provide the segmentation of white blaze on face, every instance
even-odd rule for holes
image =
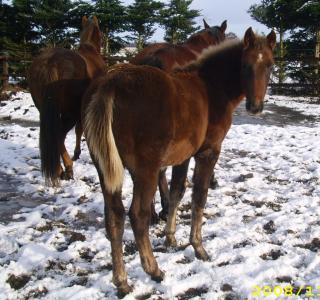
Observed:
[[[258,54],[257,62],[260,63],[263,61],[263,54],[261,53]]]

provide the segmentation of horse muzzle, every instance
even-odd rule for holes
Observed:
[[[246,99],[246,110],[250,113],[255,115],[261,113],[263,110],[264,106],[264,102],[262,101],[253,101],[249,99]]]

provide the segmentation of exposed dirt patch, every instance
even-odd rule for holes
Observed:
[[[24,274],[18,275],[10,274],[6,282],[10,285],[10,287],[16,290],[18,290],[22,288],[30,281],[31,277],[30,275]]]
[[[274,223],[275,222],[271,220],[264,225],[263,226],[264,231],[268,234],[271,234],[275,232],[276,231],[276,227]]]
[[[315,238],[309,243],[305,244],[301,244],[295,245],[297,247],[304,248],[309,250],[313,252],[316,252],[320,250],[320,240],[319,238]]]
[[[205,286],[201,286],[203,287],[193,288],[191,288],[184,292],[184,293],[176,295],[176,298],[179,300],[186,300],[199,296],[199,297],[204,294],[208,292],[209,288]]]
[[[279,250],[271,250],[271,251],[260,256],[263,260],[277,260],[279,257],[285,255]]]

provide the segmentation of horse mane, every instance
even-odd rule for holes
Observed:
[[[232,39],[226,40],[218,45],[211,46],[204,50],[200,56],[194,61],[187,65],[183,67],[176,68],[175,70],[180,71],[194,71],[201,68],[209,60],[213,61],[217,58],[220,60],[223,54],[243,47],[243,40],[236,39]],[[267,45],[267,41],[265,37],[256,35],[254,46],[259,49],[263,49]]]
[[[242,41],[241,41],[237,39],[232,39],[234,40],[227,40],[218,45],[211,46],[204,50],[200,56],[194,61],[187,65],[182,67],[176,68],[175,71],[193,71],[197,70],[202,67],[204,63],[205,63],[209,60],[214,60],[216,56],[217,57],[224,53],[231,51],[243,45]]]

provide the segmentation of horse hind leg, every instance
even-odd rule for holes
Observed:
[[[132,291],[132,287],[128,285],[127,278],[127,274],[125,268],[123,257],[122,244],[122,240],[124,231],[125,211],[122,201],[121,196],[121,192],[116,192],[112,194],[109,193],[104,196],[105,200],[105,222],[107,234],[111,244],[112,265],[113,269],[113,283],[117,286],[119,299]]]
[[[134,187],[133,196],[133,200],[129,211],[129,215],[137,246],[140,256],[142,266],[146,273],[150,275],[152,279],[158,282],[162,281],[164,274],[159,268],[153,253],[149,237],[149,227],[151,211],[151,203],[157,188],[158,172],[141,172],[140,175],[135,174],[133,177]]]
[[[75,127],[76,139],[76,145],[74,151],[74,155],[72,159],[73,161],[77,161],[75,160],[79,159],[81,152],[81,138],[83,133],[83,129],[81,121],[80,121],[78,122],[77,122]]]
[[[94,158],[94,156],[90,153],[94,164],[97,170],[104,199],[105,207],[104,205],[105,221],[105,225],[107,237],[110,241],[111,247],[112,264],[113,272],[113,282],[117,288],[118,292],[118,297],[122,298],[129,293],[132,292],[132,287],[128,285],[127,278],[127,274],[125,268],[123,257],[122,242],[124,230],[125,214],[125,210],[122,202],[121,191],[118,191],[112,194],[107,191],[104,184],[104,178],[98,164]]]

